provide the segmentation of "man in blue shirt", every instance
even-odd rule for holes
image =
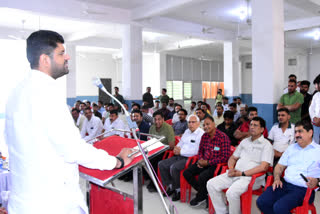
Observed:
[[[146,122],[143,119],[143,115],[141,111],[139,110],[132,110],[131,115],[132,121],[134,121],[136,122],[139,129],[140,133],[144,133],[148,134],[149,133],[150,125]],[[145,135],[140,135],[140,139],[144,141],[147,141],[147,136]]]
[[[277,213],[282,214],[291,213],[290,210],[298,206],[302,205],[307,188],[310,182],[306,183],[300,174],[302,174],[310,180],[314,180],[313,178],[320,178],[320,146],[313,141],[312,142],[313,130],[312,125],[306,121],[300,121],[296,123],[295,130],[295,138],[297,143],[290,145],[282,155],[274,170],[274,184],[270,187],[258,198],[257,203],[258,208],[265,214],[270,214]],[[311,203],[314,199],[314,191],[309,199]],[[286,169],[284,178],[282,180],[281,176],[283,173]]]

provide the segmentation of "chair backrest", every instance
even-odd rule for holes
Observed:
[[[172,119],[169,119],[165,121],[167,124],[172,125],[173,123],[172,124]]]
[[[180,142],[181,138],[180,136],[175,136],[175,145],[176,145]]]

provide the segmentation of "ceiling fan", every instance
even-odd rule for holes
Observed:
[[[201,11],[201,17],[203,25],[203,26],[201,30],[202,33],[205,34],[213,34],[216,32],[212,31],[215,29],[212,27],[206,27],[205,24],[204,19],[207,11]]]

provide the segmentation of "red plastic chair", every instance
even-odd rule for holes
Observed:
[[[170,158],[174,156],[174,154],[172,150],[166,150],[162,158],[162,160]],[[161,184],[162,186],[162,181],[161,179],[159,167],[158,166],[157,173],[157,174],[159,181]],[[163,185],[164,189],[166,189],[165,185],[164,187]]]
[[[316,214],[316,206],[315,208],[314,203],[309,204],[309,200],[313,190],[318,188],[316,186],[314,189],[308,188],[307,189],[306,193],[304,198],[303,205],[295,208],[291,210],[291,213],[302,214],[308,214],[310,210],[312,214]],[[274,181],[274,177],[272,176],[268,176],[265,189],[272,185],[273,181]]]
[[[168,123],[166,124],[173,125],[172,120],[173,119],[169,119],[164,122]]]
[[[253,186],[257,178],[264,175],[269,171],[272,171],[272,167],[269,167],[268,171],[259,173],[252,175],[251,181],[250,182],[248,186],[248,190],[244,193],[241,196],[241,213],[244,214],[251,214],[251,209],[252,197],[253,193],[255,195],[260,195],[263,193],[263,189],[262,186],[258,189],[257,190],[253,190]],[[209,197],[209,204],[208,211],[209,209],[209,214],[214,214],[215,211],[211,201],[210,196]],[[221,174],[226,172],[227,167],[223,167]],[[226,192],[228,190],[226,189],[222,191]]]
[[[176,145],[180,142],[181,138],[180,136],[175,136],[175,145]]]

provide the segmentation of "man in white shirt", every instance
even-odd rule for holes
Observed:
[[[313,139],[318,145],[320,142],[320,92],[319,94],[320,88],[320,75],[318,75],[314,80],[313,82],[315,86],[316,91],[317,91],[313,96],[309,109],[309,112],[312,124],[313,124],[313,131],[314,131],[313,135]]]
[[[91,111],[90,107],[88,107],[83,111],[85,112],[85,116],[86,118],[81,131],[81,137],[86,141],[94,139],[96,137],[102,133],[103,125],[99,117],[94,116],[92,111]]]
[[[267,138],[273,142],[274,156],[274,167],[282,155],[284,151],[288,148],[288,146],[294,143],[294,124],[291,124],[289,120],[290,120],[290,116],[289,111],[287,108],[282,108],[277,110],[278,118],[279,123],[276,123],[271,129]]]
[[[168,186],[167,194],[170,195],[174,194],[172,200],[176,201],[180,199],[180,171],[183,170],[187,161],[188,157],[190,157],[198,154],[199,146],[202,136],[204,132],[200,127],[200,119],[195,115],[191,115],[187,118],[188,124],[188,129],[184,133],[179,143],[174,147],[173,151],[175,155],[171,158],[160,161],[158,165],[160,172],[162,181],[164,185]]]
[[[74,120],[74,122],[77,128],[78,126],[79,130],[80,131],[82,130],[85,119],[85,117],[84,116],[80,114],[80,110],[76,109],[78,108],[73,108],[71,114],[72,112],[72,116]]]
[[[216,127],[224,122],[223,111],[223,106],[221,105],[216,105],[216,111],[217,115],[213,117],[214,119],[215,125]]]
[[[65,101],[56,90],[60,87],[55,79],[67,74],[69,57],[65,52],[63,37],[56,32],[41,30],[31,34],[27,40],[27,57],[32,69],[23,81],[13,89],[6,105],[6,123],[5,127],[6,141],[9,149],[11,178],[11,187],[8,208],[9,214],[32,214],[36,213],[57,214],[87,214],[88,210],[79,186],[79,177],[78,164],[91,168],[103,170],[109,170],[129,164],[132,160],[127,157],[132,151],[126,148],[120,152],[117,158],[109,155],[104,150],[99,150],[82,140],[78,130],[75,126]],[[49,105],[44,109],[42,104],[50,102],[55,99],[55,105]],[[44,118],[45,112],[50,112]]]
[[[109,132],[104,135],[105,137],[108,136],[117,135],[123,137],[124,137],[125,133],[121,131],[115,131],[117,130],[111,131],[112,129],[129,130],[127,126],[126,126],[118,115],[118,111],[117,110],[113,110],[109,112],[111,113],[110,114],[108,120],[107,118],[103,127],[103,133],[107,132]]]

